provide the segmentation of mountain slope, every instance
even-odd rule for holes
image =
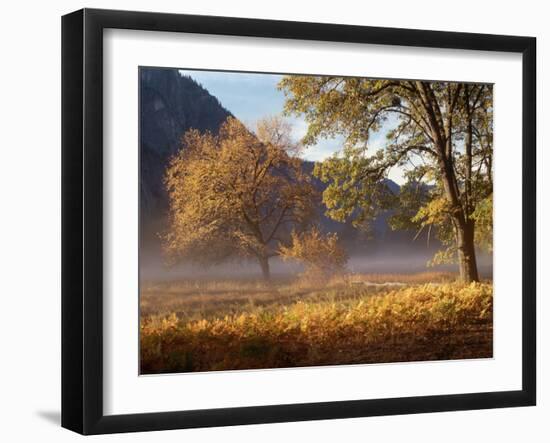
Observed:
[[[160,246],[157,233],[163,231],[168,205],[163,183],[164,172],[171,156],[179,149],[181,136],[188,130],[194,128],[202,132],[206,131],[217,132],[221,125],[231,114],[221,103],[196,81],[189,77],[181,75],[177,69],[167,68],[140,68],[140,120],[139,124],[140,142],[140,233],[141,247],[158,251]],[[325,216],[323,208],[319,207],[319,223],[324,231],[337,233],[350,253],[368,254],[379,249],[396,251],[400,247],[414,247],[412,240],[414,233],[407,231],[393,231],[388,227],[387,219],[390,213],[382,213],[372,224],[372,234],[370,238],[349,223],[339,223]],[[321,194],[326,185],[313,176],[313,184]],[[393,192],[399,192],[400,186],[388,179],[387,184]],[[304,170],[311,174],[314,166],[313,162],[304,161]]]
[[[180,75],[177,69],[153,68],[140,68],[140,206],[142,221],[146,222],[159,216],[166,208],[167,202],[163,184],[163,175],[169,159],[179,148],[180,138],[187,130],[194,128],[203,131],[217,132],[221,124],[231,114],[220,104],[218,100],[192,78]]]

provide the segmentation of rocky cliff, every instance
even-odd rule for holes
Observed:
[[[165,211],[167,202],[163,184],[163,174],[169,159],[179,147],[181,137],[188,129],[195,128],[199,130],[216,132],[222,123],[231,114],[206,89],[189,77],[183,76],[175,69],[153,68],[140,68],[140,120],[139,124],[140,144],[140,206],[142,221],[156,218]]]

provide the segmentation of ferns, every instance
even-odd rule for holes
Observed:
[[[144,373],[287,367],[319,365],[485,357],[492,357],[492,284],[484,283],[461,284],[447,283],[439,285],[430,284],[416,285],[374,294],[365,290],[362,296],[346,299],[343,293],[338,297],[294,302],[286,306],[270,306],[216,318],[195,320],[179,320],[175,315],[143,317],[141,324],[141,365]]]

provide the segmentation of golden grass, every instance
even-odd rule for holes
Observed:
[[[174,282],[150,282],[142,285],[140,297],[141,316],[176,314],[178,318],[187,320],[217,317],[248,311],[258,306],[264,307],[286,305],[300,300],[312,302],[318,301],[356,298],[386,290],[391,287],[414,284],[451,282],[455,280],[455,274],[439,272],[426,272],[415,274],[352,274],[338,275],[329,279],[301,278],[302,279],[280,278],[268,284],[262,280],[252,279],[218,280],[190,280]]]
[[[352,274],[347,277],[352,281],[359,281],[375,283],[396,283],[411,284],[434,283],[446,283],[453,282],[456,278],[456,274],[449,272],[442,272],[434,271],[432,272],[426,272],[406,274]]]
[[[142,296],[141,340],[141,371],[147,373],[290,367],[320,365],[492,357],[492,283],[464,285],[459,283],[411,284],[405,287],[371,287],[345,278],[318,288],[312,284],[306,289],[299,284],[287,283],[272,286],[251,282],[232,285],[227,282],[200,283],[193,294],[190,284],[159,288]],[[151,306],[161,293],[168,299],[155,311]],[[184,290],[191,291],[185,297],[177,296]],[[365,277],[363,281],[372,282],[372,278]],[[213,301],[221,299],[217,306]]]

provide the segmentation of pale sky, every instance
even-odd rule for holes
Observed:
[[[237,73],[231,72],[185,70],[181,68],[180,73],[191,77],[199,83],[219,100],[221,104],[237,118],[247,125],[251,125],[259,119],[267,116],[282,115],[285,99],[284,93],[276,88],[282,76],[277,74]],[[321,161],[342,149],[342,137],[337,137],[332,139],[320,139],[316,145],[308,147],[302,156],[305,159],[312,161]],[[306,133],[307,125],[303,117],[286,117],[293,127],[293,137],[297,140],[301,139]],[[373,152],[384,146],[386,132],[391,128],[386,127],[371,136],[370,142]],[[400,185],[404,182],[403,175],[404,171],[399,168],[392,168],[388,177]]]

